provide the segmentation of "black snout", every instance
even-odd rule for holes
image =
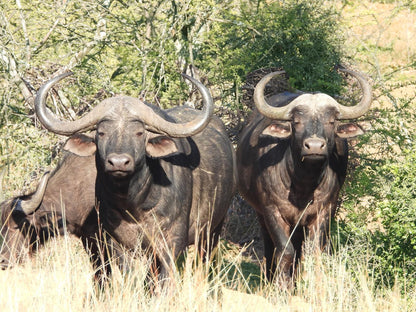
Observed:
[[[325,140],[321,138],[313,137],[314,138],[309,138],[304,141],[304,150],[305,156],[310,155],[326,155],[326,149],[327,145]]]
[[[126,172],[124,173],[132,172],[134,169],[134,163],[133,159],[130,155],[126,154],[117,154],[113,153],[109,155],[108,155],[106,163],[106,171],[109,172]]]

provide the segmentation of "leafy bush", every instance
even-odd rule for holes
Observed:
[[[380,174],[377,186],[381,197],[376,203],[376,208],[380,216],[381,227],[373,235],[373,240],[376,247],[376,260],[384,269],[386,281],[392,284],[396,278],[409,280],[413,280],[416,275],[416,155],[412,149],[404,152],[403,158],[401,162],[389,161],[380,168]]]
[[[396,284],[416,286],[416,153],[416,135],[410,130],[414,128],[415,113],[408,99],[397,99],[398,106],[395,111],[379,110],[378,118],[372,120],[373,130],[363,137],[362,143],[370,148],[362,152],[361,158],[355,158],[357,167],[352,171],[345,188],[342,209],[347,215],[341,218],[340,228],[333,233],[340,233],[342,244],[346,245],[361,246],[355,250],[358,254],[366,255],[371,266],[370,271],[377,283],[392,286]]]
[[[209,73],[217,79],[231,83],[234,87],[244,80],[246,74],[251,71],[263,67],[282,67],[288,72],[291,80],[292,86],[303,90],[333,92],[339,91],[341,77],[332,69],[343,60],[342,39],[336,11],[325,2],[320,0],[308,1],[293,0],[289,1],[249,1],[243,1],[239,10],[222,11],[222,23],[218,23],[206,34],[207,38],[201,45],[197,53],[196,63],[202,68],[210,69]]]
[[[73,70],[74,76],[61,83],[66,92],[52,92],[55,113],[66,118],[77,118],[104,97],[117,93],[141,97],[165,107],[182,103],[189,97],[190,89],[178,73],[191,71],[209,85],[217,101],[217,105],[230,111],[235,111],[239,102],[239,90],[246,74],[259,67],[279,65],[285,67],[291,76],[295,86],[303,89],[328,90],[337,85],[332,68],[341,59],[340,40],[334,11],[321,0],[305,1],[292,0],[283,2],[248,0],[239,1],[233,0],[220,1],[204,0],[180,1],[103,1],[99,3],[91,0],[47,3],[39,0],[30,1],[0,2],[0,102],[0,137],[7,138],[7,124],[18,123],[28,115],[34,117],[33,100],[39,86],[58,72],[66,69]],[[7,174],[16,170],[13,166],[21,152],[7,150],[7,139],[0,142],[4,155],[0,160],[0,168],[8,166]],[[40,128],[35,117],[25,122],[30,133]],[[51,146],[58,144],[56,137],[51,136]]]

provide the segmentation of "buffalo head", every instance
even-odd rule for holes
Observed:
[[[366,113],[371,103],[371,88],[368,82],[359,74],[353,71],[345,69],[339,69],[357,78],[363,93],[361,101],[356,106],[345,106],[340,104],[333,98],[327,94],[319,93],[312,94],[308,93],[284,93],[272,96],[267,101],[264,97],[264,89],[267,83],[275,76],[284,74],[284,71],[273,72],[265,76],[257,85],[254,92],[254,102],[259,112],[264,116],[272,120],[263,131],[262,135],[282,139],[291,138],[291,148],[293,155],[299,162],[320,161],[327,159],[333,148],[338,148],[338,152],[342,152],[343,146],[337,139],[346,139],[362,134],[362,130],[354,123],[340,123],[341,120],[354,119]]]
[[[202,131],[210,120],[213,110],[213,101],[207,88],[195,79],[186,75],[183,76],[192,82],[202,95],[204,103],[202,111],[193,119],[178,124],[168,116],[164,111],[153,105],[143,102],[136,98],[125,96],[118,96],[106,99],[80,119],[73,121],[61,121],[46,108],[45,103],[48,91],[58,82],[72,73],[65,73],[50,80],[40,88],[35,101],[36,112],[43,125],[49,130],[56,133],[69,136],[77,132],[82,132],[93,128],[97,129],[95,140],[98,152],[97,154],[98,164],[105,173],[116,179],[128,178],[144,164],[146,157],[156,158],[169,156],[178,152],[178,142],[175,138],[189,137]]]

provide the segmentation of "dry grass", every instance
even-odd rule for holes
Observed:
[[[416,54],[416,11],[404,6],[399,2],[384,4],[374,1],[353,1],[343,9],[343,18],[347,31],[346,35],[347,41],[347,46],[355,50],[352,51],[355,62],[360,63],[360,67],[368,73],[376,69],[381,76],[386,75],[392,70],[398,70],[396,73],[396,79],[414,80],[416,77],[416,69],[407,66],[414,62]]]
[[[207,264],[196,265],[191,252],[183,263],[183,269],[175,275],[171,288],[158,289],[158,294],[151,294],[145,286],[145,280],[148,261],[143,257],[134,260],[131,270],[123,275],[117,270],[112,278],[110,286],[103,290],[98,290],[93,283],[93,271],[86,254],[77,239],[67,237],[53,241],[36,255],[24,264],[13,269],[0,272],[0,311],[173,311],[276,311],[358,311],[416,311],[416,298],[413,290],[402,293],[403,289],[377,289],[366,270],[367,266],[365,258],[351,259],[351,250],[342,250],[332,255],[316,253],[307,250],[297,288],[292,291],[281,289],[277,286],[262,284],[257,287],[247,288],[248,280],[243,277],[242,263],[246,260],[237,250],[225,251],[233,257],[220,257],[218,267],[212,269],[216,273],[209,277]]]
[[[375,91],[375,102],[372,107],[393,108],[394,104],[391,96],[395,97],[414,98],[416,91],[416,9],[412,10],[402,2],[382,3],[375,1],[352,1],[341,11],[346,31],[346,43],[355,65],[371,77],[377,87]],[[386,91],[390,97],[386,96]],[[416,105],[415,100],[412,105]]]

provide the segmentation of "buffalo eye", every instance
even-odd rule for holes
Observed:
[[[102,137],[106,134],[104,132],[100,131],[99,130],[98,135],[100,137]]]
[[[141,137],[143,135],[143,131],[138,131],[136,134],[137,137]]]

